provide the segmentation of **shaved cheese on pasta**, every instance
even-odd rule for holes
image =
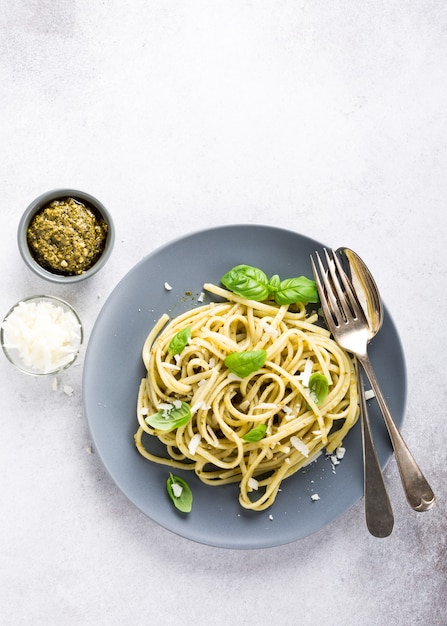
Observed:
[[[258,490],[259,486],[259,482],[257,480],[252,477],[250,477],[248,481],[248,487],[253,490]]]
[[[146,337],[142,352],[147,374],[141,381],[137,404],[138,429],[135,434],[135,444],[141,455],[151,461],[174,468],[193,471],[202,482],[211,486],[239,483],[239,504],[248,510],[263,511],[272,505],[283,481],[317,458],[323,452],[336,457],[345,436],[357,420],[359,413],[357,377],[353,359],[332,340],[328,331],[315,323],[316,314],[307,315],[305,305],[279,306],[272,303],[251,301],[208,283],[204,289],[226,300],[197,307],[172,319],[163,315]],[[189,405],[191,416],[188,422],[171,431],[154,431],[142,418],[141,409],[146,408],[150,414],[162,404],[180,400]],[[263,349],[268,356],[261,367],[242,378],[230,373],[224,362],[229,353]],[[191,329],[190,340],[181,353],[177,371],[162,364],[173,362],[168,350],[172,338],[186,327]],[[311,374],[319,372],[329,379],[328,395],[319,406],[309,398],[308,385]],[[160,454],[160,442],[165,449]]]
[[[304,370],[299,376],[302,382],[304,387],[308,387],[309,385],[309,380],[312,373],[313,365],[313,364],[312,360],[308,359],[305,364]]]
[[[198,447],[201,441],[201,437],[200,433],[196,433],[189,442],[188,445],[189,452],[193,455],[195,454]]]
[[[309,455],[309,449],[305,443],[302,440],[295,436],[292,436],[290,440],[290,441],[294,448],[295,448],[300,452],[307,458]]]

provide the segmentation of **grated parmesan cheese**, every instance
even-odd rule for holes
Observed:
[[[181,367],[177,365],[171,363],[163,362],[162,365],[163,368],[174,371],[180,371],[181,369]]]
[[[250,489],[254,490],[258,490],[259,484],[259,483],[255,478],[251,477],[248,480],[247,484]]]
[[[183,489],[182,485],[176,482],[172,482],[172,484],[171,486],[174,497],[178,498],[181,496]]]
[[[313,362],[309,359],[307,360],[306,361],[305,366],[303,371],[298,377],[302,382],[304,387],[308,387],[309,383],[309,380],[312,373],[313,366]]]
[[[73,313],[64,309],[61,305],[43,300],[31,302],[20,302],[12,311],[2,325],[5,339],[5,347],[10,350],[17,350],[20,358],[24,365],[37,373],[51,373],[67,366],[74,360],[82,340],[82,332],[79,322]]]
[[[344,455],[345,455],[346,449],[343,447],[338,447],[335,452],[338,459],[343,459]]]
[[[67,384],[66,383],[63,387],[63,390],[66,395],[71,396],[73,395],[74,391],[73,387]]]
[[[271,335],[276,338],[279,334],[277,329],[275,328],[265,320],[262,320],[261,325],[263,329],[266,333]]]
[[[188,449],[191,455],[194,456],[201,441],[201,436],[199,433],[195,433],[189,442],[188,447]]]
[[[292,436],[290,439],[290,443],[300,452],[307,458],[309,455],[309,450],[306,444],[300,439],[296,436]]]
[[[206,411],[211,409],[211,405],[210,407],[204,400],[200,400],[192,406],[190,410],[192,415],[193,415],[200,410]]]

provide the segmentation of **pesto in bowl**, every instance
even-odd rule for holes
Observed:
[[[67,283],[82,280],[96,273],[105,263],[110,255],[114,240],[114,229],[112,220],[106,208],[95,198],[84,192],[69,189],[51,191],[39,197],[27,208],[19,224],[18,237],[19,248],[23,259],[34,272],[50,281]]]

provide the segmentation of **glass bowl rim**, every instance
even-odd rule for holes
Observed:
[[[57,296],[40,294],[25,297],[19,300],[12,306],[9,309],[2,319],[0,326],[0,341],[3,352],[8,361],[18,370],[26,374],[41,377],[55,375],[67,369],[74,364],[78,357],[84,340],[84,331],[82,322],[79,315],[73,306],[65,300]],[[58,367],[48,372],[43,372],[29,368],[22,364],[15,361],[12,357],[5,343],[5,334],[3,326],[4,323],[15,309],[18,306],[22,303],[26,303],[32,301],[51,301],[60,305],[74,316],[79,326],[79,343],[74,352],[74,356],[72,360],[63,366]]]

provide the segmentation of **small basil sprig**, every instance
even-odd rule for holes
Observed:
[[[177,355],[181,353],[188,343],[191,336],[191,327],[186,327],[175,334],[171,340],[168,346],[168,352],[170,356]]]
[[[170,473],[166,485],[167,491],[169,496],[176,508],[182,512],[187,513],[191,511],[193,498],[191,489],[185,480],[178,476],[176,476]]]
[[[309,303],[315,303],[319,301],[319,298],[315,281],[309,279],[303,276],[300,277],[287,279],[281,281],[277,289],[273,292],[274,298],[277,304],[282,305],[298,302]]]
[[[268,288],[268,279],[265,273],[260,269],[247,265],[242,264],[234,267],[221,278],[221,283],[231,291],[245,298],[257,301],[261,301],[268,298],[270,292]]]
[[[311,397],[315,404],[320,405],[324,401],[328,394],[329,385],[328,380],[322,373],[316,372],[309,377],[308,387]]]
[[[146,423],[153,428],[160,431],[169,432],[187,423],[191,417],[191,410],[189,404],[179,401],[175,401],[170,405],[161,409],[156,413],[145,418]]]
[[[261,440],[265,437],[266,432],[266,428],[267,428],[265,424],[260,424],[254,428],[246,433],[246,434],[241,438],[247,442],[257,442]]]
[[[272,297],[278,305],[290,304],[298,302],[309,303],[315,303],[319,302],[319,297],[315,281],[309,279],[303,276],[281,280],[277,273],[269,279],[263,271],[255,267],[248,265],[242,264],[234,267],[221,278],[221,283],[229,290],[245,298],[257,301],[262,301]]]
[[[260,369],[264,364],[267,357],[267,352],[262,349],[260,350],[256,350],[236,352],[230,353],[224,360],[225,366],[234,374],[240,378],[243,378]]]

